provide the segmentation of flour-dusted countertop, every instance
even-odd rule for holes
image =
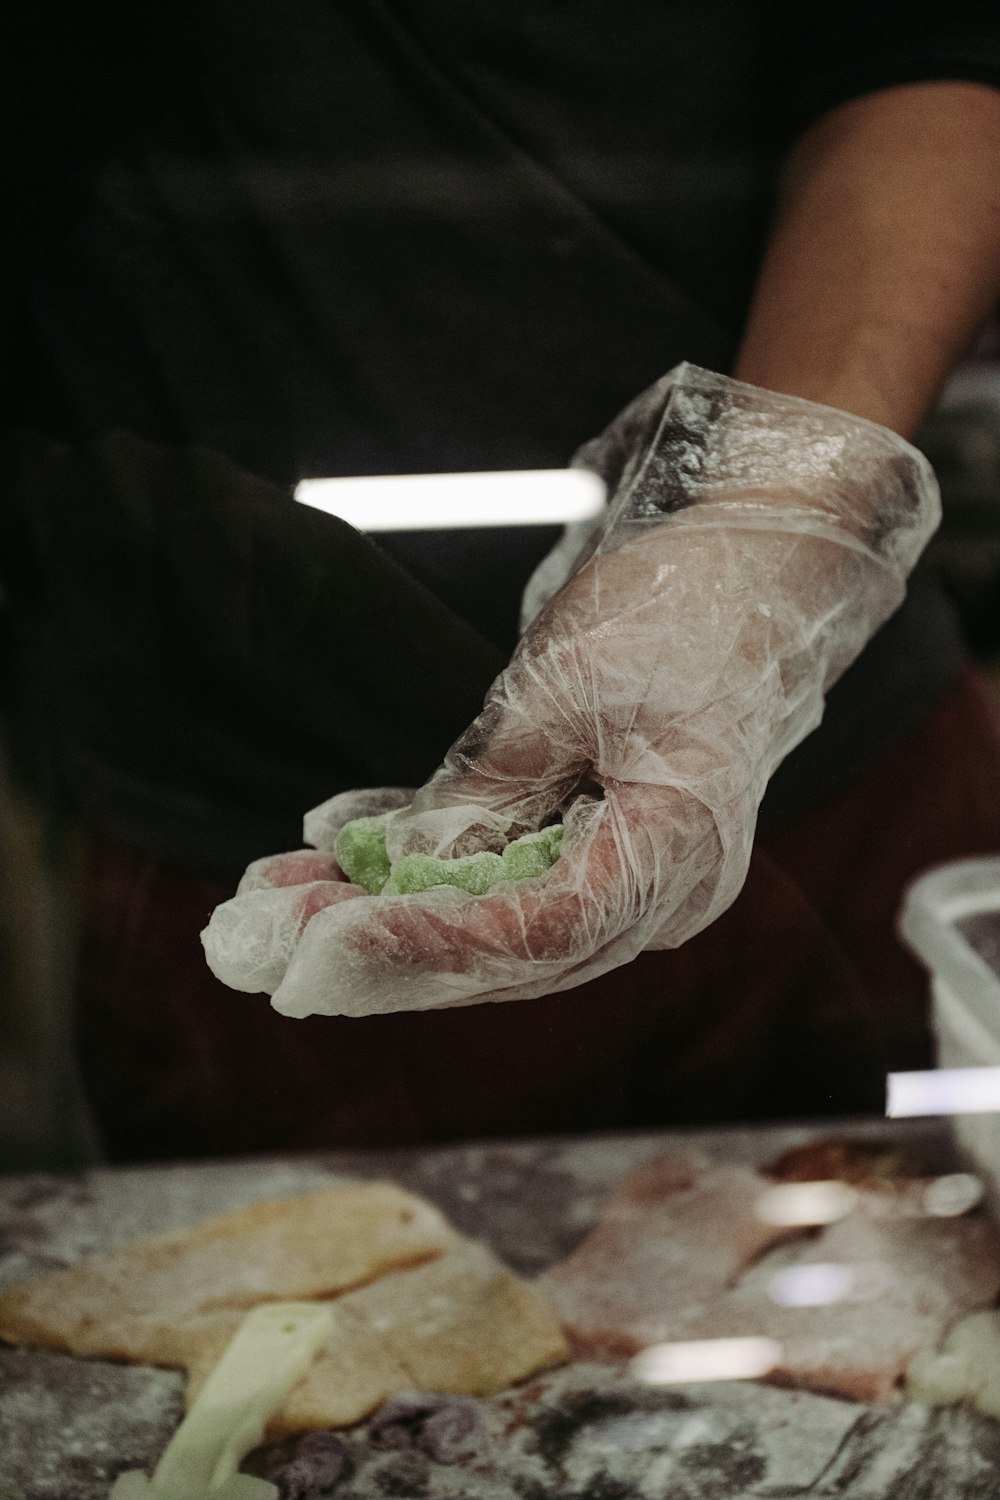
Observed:
[[[483,1402],[484,1428],[471,1456],[444,1466],[417,1450],[392,1453],[369,1446],[366,1426],[344,1435],[347,1459],[336,1500],[483,1496],[483,1500],[639,1500],[773,1500],[801,1496],[862,1500],[985,1500],[1000,1493],[1000,1425],[965,1409],[933,1410],[909,1403],[869,1406],[749,1382],[653,1388],[612,1367],[576,1364],[534,1379],[518,1390]],[[458,1229],[489,1244],[513,1268],[529,1278],[568,1254],[595,1223],[609,1193],[627,1170],[682,1143],[728,1164],[761,1165],[789,1148],[833,1134],[913,1147],[932,1172],[955,1169],[947,1132],[937,1126],[878,1123],[522,1142],[91,1171],[79,1176],[0,1178],[0,1287],[42,1274],[141,1235],[181,1226],[255,1201],[309,1191],[340,1177],[389,1178],[437,1203]],[[182,1412],[182,1380],[175,1373],[0,1346],[0,1500],[105,1500],[113,1476],[123,1468],[152,1468]],[[261,1450],[246,1466],[265,1475],[295,1450]]]

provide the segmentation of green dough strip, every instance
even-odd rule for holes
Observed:
[[[502,855],[503,873],[499,879],[522,879],[541,875],[547,872],[559,857],[563,834],[563,825],[555,825],[534,833],[530,833],[514,841],[505,848]]]
[[[383,890],[383,894],[406,894],[422,892],[441,885],[454,886],[475,895],[483,894],[500,879],[504,878],[502,857],[494,853],[481,852],[448,860],[418,853],[409,854],[393,864],[391,874]]]
[[[361,886],[374,896],[380,893],[389,877],[391,867],[387,852],[385,827],[387,815],[359,818],[346,823],[338,835],[335,844],[335,857],[351,883]]]
[[[345,825],[338,836],[335,848],[336,859],[349,879],[374,895],[419,893],[438,886],[449,885],[479,896],[500,882],[540,876],[548,871],[559,856],[563,829],[558,825],[525,835],[509,844],[501,855],[485,852],[449,859],[416,853],[408,855],[391,865],[386,849],[385,826],[386,816],[357,819]]]

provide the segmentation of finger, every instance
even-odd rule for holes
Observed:
[[[718,875],[721,847],[715,818],[705,806],[676,787],[609,783],[604,801],[578,798],[566,817],[563,851],[545,878],[499,886],[483,899],[483,928],[493,928],[493,943],[526,965],[550,960],[567,962],[592,957],[626,930],[641,929],[642,939],[635,951],[663,926],[667,913],[679,913],[704,881],[711,885]],[[493,894],[516,898],[492,901]]]
[[[532,983],[554,986],[566,968],[593,947],[602,923],[589,910],[599,899],[584,879],[566,873],[574,859],[571,848],[541,880],[498,885],[486,896],[477,898],[451,887],[437,888],[420,897],[376,898],[352,914],[346,909],[322,913],[306,932],[271,1003],[285,1015],[334,1014],[356,1015],[448,1007],[516,986],[529,969]],[[545,901],[527,887],[547,887]],[[561,879],[551,879],[559,866]]]
[[[410,806],[389,819],[386,848],[394,861],[414,851],[448,858],[488,849],[499,853],[511,839],[540,827],[567,797],[586,770],[588,762],[579,725],[562,704],[579,701],[572,691],[555,694],[549,683],[550,663],[519,656],[493,685],[482,712],[450,750],[438,771],[414,794]]]
[[[437,1009],[466,1003],[516,982],[519,973],[508,954],[483,940],[485,935],[470,909],[482,901],[450,886],[429,892],[417,911],[407,907],[415,898],[373,898],[370,911],[359,921],[329,921],[338,911],[320,913],[304,933],[282,981],[272,996],[272,1006],[281,1014],[301,1017],[315,1014],[362,1016],[408,1010]],[[537,965],[533,976],[556,980],[564,965],[552,963]]]
[[[711,816],[692,816],[690,800],[673,788],[614,789],[604,803],[580,798],[567,815],[563,854],[545,877],[501,884],[484,896],[475,898],[453,888],[440,888],[419,897],[385,898],[321,913],[306,930],[272,1004],[286,1015],[330,1014],[359,1015],[407,1009],[441,1008],[484,998],[516,998],[566,988],[636,955],[662,923],[664,900],[679,906],[708,875],[719,851]]]
[[[498,853],[509,839],[542,826],[586,780],[602,785],[606,776],[623,777],[621,745],[630,748],[637,737],[634,727],[652,673],[661,671],[667,647],[657,620],[646,618],[662,572],[662,555],[636,542],[620,548],[613,559],[587,566],[559,596],[558,618],[524,641],[507,668],[492,686],[483,711],[448,753],[441,767],[415,795],[409,807],[390,818],[386,844],[393,861],[412,851],[446,857],[490,849]],[[630,644],[623,667],[603,637],[621,632],[626,621]]]
[[[254,891],[329,881],[346,881],[346,876],[333,856],[309,849],[264,857],[254,862],[248,867],[240,881],[236,892],[238,896]]]
[[[366,895],[360,888],[341,882],[318,882],[311,885],[259,890],[235,897],[215,909],[201,937],[210,970],[225,984],[240,991],[272,993],[281,983],[300,936],[317,913],[337,903],[346,903]]]
[[[304,841],[325,853],[333,854],[337,836],[345,824],[357,818],[375,816],[405,807],[414,795],[413,788],[381,787],[377,788],[353,789],[338,794],[308,812],[304,819]]]

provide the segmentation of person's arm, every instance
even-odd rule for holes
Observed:
[[[762,267],[734,375],[754,385],[821,402],[880,423],[909,438],[916,432],[947,376],[1000,294],[1000,91],[979,83],[927,82],[885,89],[837,106],[808,129],[791,153],[776,221]]]

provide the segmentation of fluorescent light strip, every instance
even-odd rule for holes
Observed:
[[[787,1267],[773,1274],[768,1282],[768,1295],[775,1304],[790,1307],[802,1307],[826,1305],[851,1299],[858,1285],[859,1277],[857,1269],[851,1266],[834,1263],[806,1263]]]
[[[695,1382],[757,1378],[767,1373],[780,1363],[783,1353],[781,1344],[768,1337],[744,1337],[658,1344],[649,1347],[631,1361],[630,1371],[635,1378],[647,1384],[660,1385]]]
[[[562,524],[583,521],[599,514],[605,506],[606,487],[598,475],[584,468],[390,476],[303,479],[295,490],[295,500],[343,519],[361,532],[455,529]]]
[[[940,1116],[1000,1112],[1000,1067],[973,1067],[888,1074],[886,1115],[890,1118],[925,1116]]]
[[[837,1181],[816,1180],[810,1182],[779,1184],[764,1190],[754,1207],[758,1218],[764,1222],[782,1226],[805,1225],[820,1225],[833,1223],[851,1213],[856,1206],[858,1197],[857,1192],[847,1184]]]
[[[924,1210],[929,1217],[957,1217],[969,1211],[980,1203],[985,1195],[982,1182],[970,1173],[955,1173],[945,1175],[932,1180],[927,1186],[924,1193]]]

